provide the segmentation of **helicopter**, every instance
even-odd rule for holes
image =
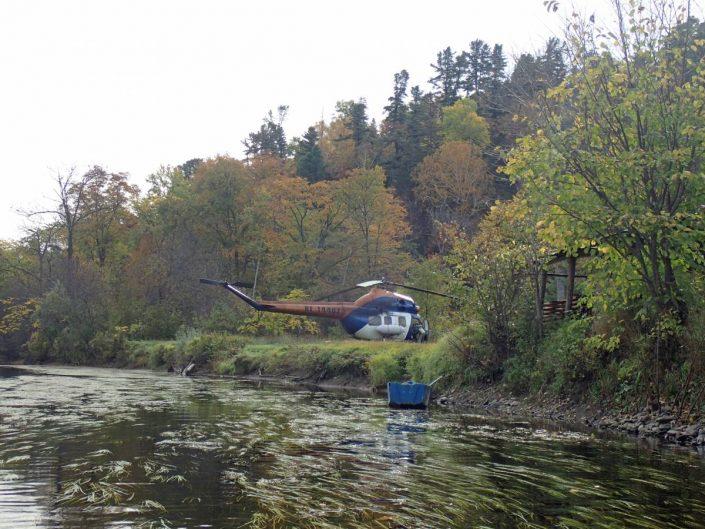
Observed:
[[[365,340],[386,340],[423,342],[429,340],[430,332],[428,320],[420,318],[419,307],[411,297],[394,291],[393,286],[444,297],[455,298],[451,295],[394,282],[385,279],[362,282],[348,288],[331,293],[315,300],[307,301],[256,301],[237,288],[246,283],[230,283],[220,280],[201,278],[200,283],[221,286],[258,311],[282,313],[339,320],[346,332],[355,338]],[[351,291],[359,288],[371,290],[353,302],[337,301],[323,301],[328,298]]]

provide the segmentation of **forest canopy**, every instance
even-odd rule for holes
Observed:
[[[390,94],[380,122],[372,121],[365,97],[337,103],[334,115],[288,137],[286,104],[275,108],[243,141],[245,159],[220,156],[159,168],[140,191],[126,174],[95,166],[86,171],[64,170],[55,176],[56,201],[48,212],[28,212],[24,237],[0,245],[0,355],[33,361],[100,362],[110,345],[124,339],[169,339],[188,329],[251,334],[337,334],[326,322],[306,322],[292,317],[255,321],[247,309],[201,288],[196,278],[204,276],[253,282],[256,296],[303,299],[373,278],[422,281],[427,288],[454,290],[461,302],[433,302],[438,329],[455,337],[470,379],[503,379],[517,390],[553,388],[562,392],[588,383],[608,394],[618,388],[657,396],[668,378],[693,381],[705,370],[698,322],[703,322],[705,155],[705,26],[692,14],[688,1],[614,2],[614,24],[572,12],[566,19],[563,38],[550,38],[540,51],[508,59],[501,44],[469,38],[466,50],[442,49],[436,53],[428,83],[414,84],[406,69],[390,75]],[[546,323],[544,303],[554,299],[565,304],[565,320]],[[578,267],[579,283],[566,294],[566,266]],[[483,337],[462,331],[469,322],[480,322]],[[549,17],[559,3],[546,2]]]

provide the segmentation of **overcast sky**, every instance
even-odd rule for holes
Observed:
[[[336,100],[367,98],[371,116],[378,118],[392,88],[393,74],[406,67],[414,84],[426,84],[436,52],[449,45],[459,51],[475,38],[504,45],[508,56],[539,49],[549,36],[561,34],[559,15],[547,13],[542,0],[388,0],[298,1],[258,0],[249,2],[192,0],[136,1],[0,0],[0,144],[2,152],[2,186],[0,194],[0,239],[20,236],[23,219],[14,211],[39,207],[51,197],[56,170],[100,164],[108,170],[129,172],[134,183],[142,184],[146,175],[163,165],[176,165],[188,159],[223,154],[242,156],[241,140],[259,125],[267,111],[285,103],[291,108],[285,126],[288,137],[298,135],[320,118],[330,119]],[[583,0],[574,2],[581,10],[606,12],[607,0]]]

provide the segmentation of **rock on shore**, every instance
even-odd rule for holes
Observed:
[[[635,414],[612,412],[598,409],[593,406],[577,403],[568,399],[559,399],[548,396],[519,398],[508,396],[498,386],[485,386],[465,389],[448,393],[436,399],[436,403],[443,406],[473,409],[493,415],[503,415],[577,423],[603,431],[615,431],[643,438],[658,439],[666,443],[705,448],[705,419],[697,417],[687,422],[677,418],[677,411],[668,406],[663,406],[657,411],[652,411],[646,408]]]
[[[705,444],[705,423],[701,420],[688,424],[678,421],[671,408],[664,405],[659,411],[652,411],[645,409],[634,415],[619,414],[606,416],[592,421],[592,425],[602,430],[617,430],[644,438],[659,438],[666,442],[684,445],[700,446]]]

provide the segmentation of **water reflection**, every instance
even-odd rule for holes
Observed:
[[[640,528],[705,528],[705,470],[701,460],[686,453],[645,449],[630,441],[592,439],[591,434],[538,428],[524,423],[442,412],[388,410],[383,400],[364,395],[332,393],[219,380],[189,379],[146,372],[96,369],[34,368],[30,371],[0,370],[0,528],[151,527],[248,527],[567,528],[619,527]]]

